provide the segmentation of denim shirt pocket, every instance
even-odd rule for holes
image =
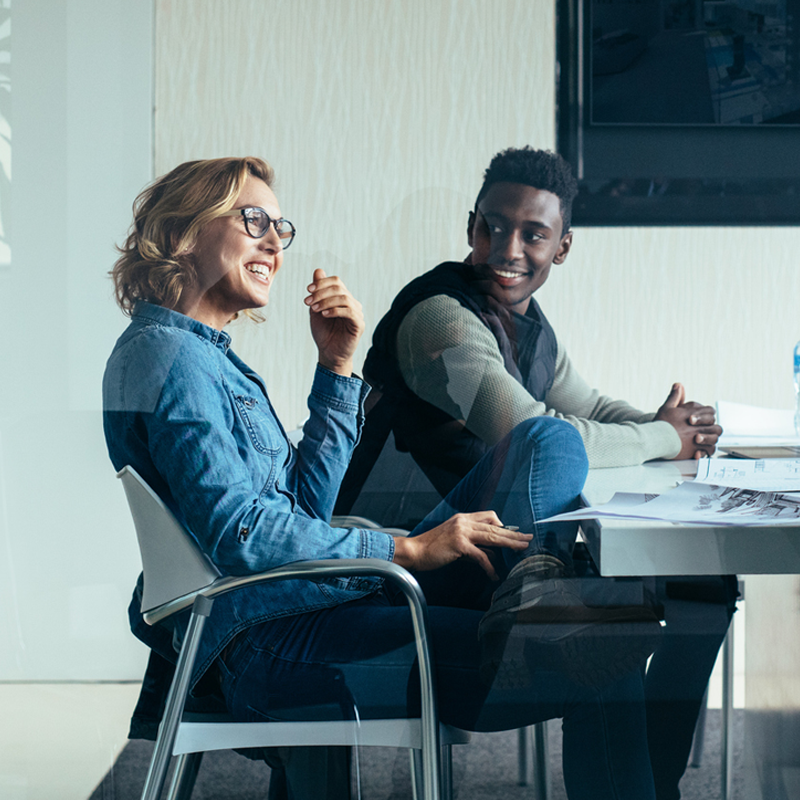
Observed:
[[[275,457],[280,449],[280,432],[270,412],[265,410],[263,401],[248,395],[235,394],[234,399],[237,409],[249,436],[250,442],[255,450],[259,453]]]

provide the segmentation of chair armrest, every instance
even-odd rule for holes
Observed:
[[[408,598],[413,597],[425,608],[424,596],[415,578],[406,570],[395,563],[377,559],[362,559],[334,559],[294,562],[261,573],[239,576],[224,576],[202,589],[174,599],[143,614],[146,623],[152,625],[194,604],[196,598],[201,597],[212,600],[231,591],[250,586],[290,579],[317,579],[325,577],[340,577],[377,576],[388,580],[399,588]]]
[[[410,531],[406,529],[390,527],[384,527],[372,520],[361,516],[351,515],[334,515],[331,519],[331,526],[337,528],[344,528],[355,527],[370,530],[376,530],[398,536],[408,536]]]

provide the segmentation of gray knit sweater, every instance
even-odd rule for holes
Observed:
[[[537,401],[506,370],[496,341],[490,330],[471,312],[450,296],[436,295],[419,303],[408,313],[398,329],[397,340],[398,361],[402,376],[409,388],[424,400],[464,421],[467,428],[492,446],[518,423],[533,416],[548,415],[566,420],[578,429],[583,439],[591,467],[627,466],[658,458],[671,458],[678,454],[681,444],[677,433],[668,422],[653,421],[653,414],[641,412],[623,401],[613,400],[590,388],[573,367],[559,341],[554,383],[543,402]],[[442,363],[446,371],[446,380],[442,380]]]

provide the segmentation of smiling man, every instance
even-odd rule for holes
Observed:
[[[623,402],[599,394],[581,379],[533,295],[564,261],[572,248],[571,207],[578,188],[568,165],[559,155],[529,148],[505,150],[492,158],[466,230],[471,251],[463,262],[445,262],[406,285],[378,326],[363,371],[372,388],[363,434],[342,487],[336,512],[376,516],[382,524],[411,526],[462,479],[488,450],[524,420],[545,415],[560,417],[579,430],[592,467],[635,465],[653,459],[693,458],[712,454],[721,430],[710,407],[685,401],[683,386],[674,383],[664,404],[654,413],[644,413]],[[685,769],[701,699],[735,604],[736,582],[732,577],[660,580],[657,593],[665,608],[667,632],[653,657],[646,679],[648,733],[658,800],[679,799],[678,783]],[[459,566],[423,586],[429,599],[456,603],[471,584],[465,569]],[[419,468],[435,488],[420,489]],[[551,468],[541,464],[543,476]]]
[[[655,413],[644,413],[621,401],[602,396],[581,379],[533,295],[568,257],[572,243],[571,206],[578,189],[568,165],[559,155],[529,148],[505,150],[492,159],[468,223],[467,234],[471,252],[463,262],[447,262],[407,284],[377,328],[363,371],[373,388],[367,426],[344,487],[339,512],[349,510],[390,433],[398,450],[410,453],[441,496],[445,496],[487,450],[523,420],[544,415],[561,417],[579,429],[592,467],[633,465],[657,458],[692,458],[712,453],[721,430],[716,424],[712,407],[686,402],[681,384],[674,384],[663,406]]]
[[[525,184],[507,181],[498,181],[485,188],[469,218],[468,241],[473,250],[468,261],[473,265],[475,275],[485,277],[484,292],[517,313],[525,314],[529,307],[533,293],[543,285],[549,275],[551,266],[564,263],[572,243],[572,232],[564,229],[559,195]]]

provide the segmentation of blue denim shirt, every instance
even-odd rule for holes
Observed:
[[[299,560],[334,558],[393,558],[393,537],[377,531],[332,528],[329,523],[338,488],[361,430],[366,385],[359,379],[341,376],[317,367],[308,404],[310,414],[298,448],[291,445],[270,403],[263,380],[232,352],[228,335],[177,312],[144,302],[136,306],[130,325],[117,342],[107,364],[103,384],[104,428],[109,454],[116,470],[131,464],[178,517],[223,575],[249,574]],[[284,582],[246,589],[218,599],[206,626],[193,675],[194,685],[231,638],[242,629],[261,621],[339,604],[375,591],[380,582],[374,578]],[[131,616],[134,633],[155,649],[163,638],[143,624],[135,596]],[[186,614],[176,621],[177,639],[183,637],[186,621]]]

